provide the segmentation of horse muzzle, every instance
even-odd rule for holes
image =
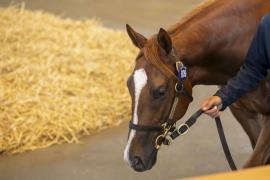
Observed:
[[[130,159],[131,161],[131,166],[135,171],[140,172],[144,172],[144,171],[152,169],[152,168],[155,164],[157,159],[157,152],[155,149],[148,158],[144,160],[142,157],[136,156],[135,156]]]

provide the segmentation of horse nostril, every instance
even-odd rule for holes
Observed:
[[[133,160],[134,165],[136,165],[140,163],[140,158],[136,156],[135,156]]]
[[[135,156],[134,157],[132,160],[132,165],[135,170],[141,172],[139,171],[144,171],[145,169],[145,167],[141,159],[139,158],[141,157]]]

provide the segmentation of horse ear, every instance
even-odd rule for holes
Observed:
[[[172,48],[172,42],[170,37],[166,30],[165,30],[162,28],[161,27],[157,36],[158,43],[160,47],[164,49],[167,54],[167,55],[171,52]]]
[[[136,32],[127,24],[126,25],[126,29],[129,36],[135,46],[141,49],[142,48],[143,48],[147,40],[144,36]]]

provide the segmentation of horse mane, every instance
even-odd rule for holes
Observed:
[[[213,11],[213,7],[217,6],[220,2],[224,2],[221,0],[205,0],[193,9],[193,10],[183,17],[179,23],[177,23],[167,30],[169,34],[176,33],[180,30],[182,30],[184,26],[190,23],[195,19],[202,17],[209,12]],[[156,36],[153,36],[153,38],[150,38],[146,44],[144,48],[144,54],[146,58],[147,61],[151,64],[155,66],[163,72],[168,78],[173,77],[177,78],[173,71],[163,62],[163,61],[160,56],[160,48],[156,39]]]
[[[177,23],[171,26],[168,30],[169,33],[171,34],[178,31],[180,28],[180,26],[182,30],[183,29],[185,25],[186,26],[193,20],[199,18],[208,13],[213,11],[214,7],[218,5],[222,2],[224,2],[221,0],[204,0],[204,1],[200,3],[192,10],[181,18],[180,22]]]
[[[212,4],[218,1],[216,0],[205,0],[203,1],[196,6],[195,8],[185,15],[184,16],[181,20],[182,23],[186,23],[185,22],[190,20],[191,19],[199,13],[201,13],[203,9],[210,7],[208,6],[214,5]]]

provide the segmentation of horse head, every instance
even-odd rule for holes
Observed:
[[[143,171],[151,169],[156,162],[158,149],[158,141],[162,139],[157,138],[164,133],[164,129],[160,130],[163,125],[170,120],[170,124],[175,124],[177,120],[184,116],[189,104],[191,101],[187,94],[191,97],[192,89],[192,85],[188,78],[183,81],[181,81],[180,88],[176,87],[179,85],[177,76],[178,70],[176,64],[179,60],[179,56],[176,55],[176,51],[173,46],[172,41],[168,33],[162,27],[159,31],[158,34],[148,39],[136,32],[127,24],[127,32],[134,45],[140,50],[135,61],[135,66],[133,71],[127,81],[127,85],[132,101],[132,119],[130,123],[130,128],[128,136],[128,141],[125,149],[124,156],[125,161],[136,171]],[[175,102],[176,93],[179,93],[179,100]],[[172,114],[172,108],[175,109]],[[176,105],[172,107],[174,103]]]

